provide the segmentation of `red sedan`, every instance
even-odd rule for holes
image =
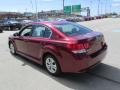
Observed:
[[[70,72],[75,73],[84,72],[100,63],[102,61],[106,54],[107,46],[105,42],[103,34],[98,32],[95,32],[89,29],[78,24],[65,21],[58,21],[56,22],[37,22],[30,24],[22,29],[20,32],[16,33],[12,36],[9,37],[9,47],[12,54],[19,54],[42,65],[45,66],[45,67],[49,73],[53,75],[57,75],[61,73],[62,72]]]

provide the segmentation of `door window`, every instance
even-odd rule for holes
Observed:
[[[30,36],[31,34],[32,26],[26,26],[28,27],[24,28],[20,34],[20,36]]]
[[[32,36],[35,37],[41,37],[46,38],[50,38],[52,34],[52,31],[48,28],[47,28],[44,26],[35,26],[35,28],[33,30]]]

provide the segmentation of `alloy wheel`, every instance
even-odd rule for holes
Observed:
[[[11,42],[10,47],[10,52],[13,54],[15,54],[15,49],[13,44]]]

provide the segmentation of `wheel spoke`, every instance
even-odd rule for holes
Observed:
[[[56,66],[56,65],[52,65],[52,67],[55,71],[57,67]]]

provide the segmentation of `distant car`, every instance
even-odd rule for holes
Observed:
[[[3,31],[2,26],[2,22],[4,21],[0,20],[0,33],[4,32]]]
[[[18,21],[14,20],[4,20],[2,25],[2,29],[3,29],[7,30],[5,29],[10,30],[15,30],[16,28],[21,29],[22,26]]]
[[[56,21],[66,21],[66,19],[60,18],[56,18]]]
[[[118,15],[113,15],[110,17],[114,18],[118,18]]]
[[[34,22],[43,22],[45,20],[43,19],[38,19],[36,20],[36,19],[32,21]]]
[[[0,28],[0,33],[4,32],[3,31],[1,27]]]
[[[76,19],[73,17],[69,17],[65,20],[72,22],[76,22]]]
[[[35,22],[47,22],[50,21],[48,22],[55,21],[65,21],[65,19],[59,18],[45,18],[41,19],[33,20]]]
[[[62,72],[66,72],[79,73],[84,72],[92,68],[98,64],[102,61],[106,54],[107,46],[102,33],[96,32],[89,29],[78,24],[64,21],[57,21],[55,22],[40,22],[32,23],[29,25],[23,28],[20,32],[16,33],[12,36],[9,37],[9,44],[10,52],[15,55],[16,53],[21,55],[42,65],[45,66],[45,67],[49,73],[53,75],[57,75],[61,73]]]
[[[33,22],[32,20],[22,20],[20,23],[23,25],[21,26],[25,26]]]
[[[65,20],[67,21],[74,22],[79,22],[84,21],[84,19],[80,17],[69,17]]]

